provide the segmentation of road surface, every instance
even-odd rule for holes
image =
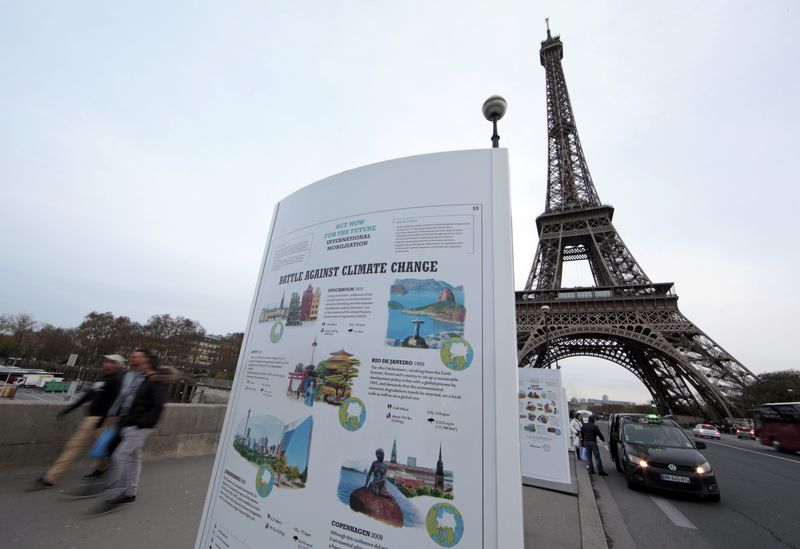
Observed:
[[[639,492],[628,489],[621,473],[616,472],[606,446],[600,450],[609,477],[592,477],[607,535],[614,549],[636,547],[652,549],[739,548],[800,548],[800,456],[777,452],[755,441],[724,435],[721,441],[702,439],[708,446],[702,452],[714,469],[721,491],[721,503],[710,503],[686,496],[650,491]],[[608,441],[607,424],[599,423]]]

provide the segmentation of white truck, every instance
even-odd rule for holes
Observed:
[[[50,373],[44,373],[40,374],[27,374],[15,380],[15,385],[23,387],[29,387],[44,388],[45,383],[49,381],[63,381],[63,377]]]

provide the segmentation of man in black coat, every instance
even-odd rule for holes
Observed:
[[[133,503],[136,498],[141,470],[142,449],[148,436],[152,433],[162,414],[168,395],[168,384],[175,379],[174,371],[170,369],[158,370],[158,356],[145,349],[137,349],[131,357],[131,367],[142,375],[141,379],[129,389],[130,394],[120,394],[119,399],[123,401],[122,414],[118,419],[121,441],[112,455],[109,477],[106,487],[108,493],[116,495],[96,508],[94,514],[100,515],[116,510],[121,505]]]
[[[36,480],[35,488],[44,488],[53,486],[57,480],[67,467],[77,459],[81,457],[98,436],[102,424],[112,404],[116,399],[119,393],[123,374],[122,370],[125,360],[121,355],[104,355],[102,365],[102,375],[83,396],[59,412],[59,416],[63,416],[89,401],[87,414],[66,444],[60,455],[48,470]]]
[[[582,426],[580,434],[583,446],[587,448],[589,456],[588,459],[588,470],[590,475],[595,473],[593,461],[593,457],[596,461],[598,471],[601,476],[606,476],[600,456],[597,438],[603,441],[605,440],[599,428],[595,423],[595,417],[593,415],[588,418],[588,422]]]

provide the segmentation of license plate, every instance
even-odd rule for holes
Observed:
[[[690,478],[684,476],[665,474],[661,474],[660,477],[662,480],[683,483],[687,484],[691,482]]]

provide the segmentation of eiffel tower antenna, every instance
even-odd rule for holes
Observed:
[[[736,408],[734,399],[744,386],[757,379],[752,373],[690,321],[679,311],[673,283],[653,283],[636,261],[612,223],[614,208],[601,202],[591,177],[581,144],[562,66],[563,46],[559,36],[552,37],[547,17],[547,38],[541,42],[540,58],[546,77],[548,156],[545,210],[536,220],[539,241],[525,290],[516,294],[519,366],[546,367],[560,359],[575,356],[590,356],[607,359],[628,369],[644,383],[662,413],[687,414],[721,418],[741,417],[743,411]],[[562,286],[563,263],[578,260],[588,261],[595,286],[584,288],[566,288]],[[550,312],[545,320],[542,307],[548,307]]]

